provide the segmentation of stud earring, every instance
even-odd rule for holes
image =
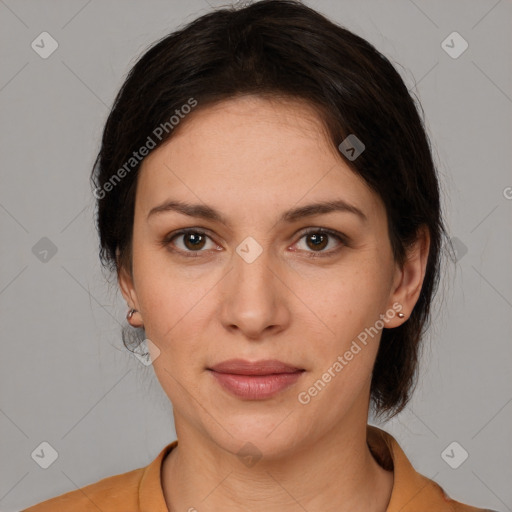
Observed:
[[[400,318],[404,318],[405,317],[404,313],[400,312],[396,315]]]
[[[127,320],[130,320],[135,312],[137,312],[137,310],[135,309],[130,309],[126,316]]]

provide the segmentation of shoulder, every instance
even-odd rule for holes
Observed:
[[[390,501],[386,512],[422,512],[426,510],[438,512],[497,512],[489,509],[480,508],[462,503],[450,497],[438,483],[427,477],[417,472],[396,440],[391,434],[377,427],[368,425],[367,432],[368,444],[375,458],[384,469],[393,470],[394,480]]]
[[[122,510],[138,510],[139,485],[145,468],[140,468],[125,473],[108,477],[86,486],[50,499],[25,509],[20,512],[67,512],[71,511],[78,512],[86,512],[93,511],[112,512]]]
[[[478,508],[452,499],[438,483],[431,480],[426,477],[424,477],[432,486],[447,506],[447,510],[450,510],[450,512],[498,512],[493,510],[489,509]]]
[[[150,510],[154,512],[168,512],[161,484],[161,472],[162,462],[168,453],[177,446],[177,439],[163,448],[157,456],[149,465],[132,470],[128,472],[108,477],[86,486],[55,497],[25,509],[20,512],[116,512],[123,511],[136,512],[142,510]]]

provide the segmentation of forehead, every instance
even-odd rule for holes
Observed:
[[[256,96],[242,96],[223,101],[203,108],[199,105],[181,121],[171,138],[153,153],[158,157],[158,153],[172,152],[175,158],[183,151],[189,156],[208,159],[212,166],[220,158],[224,167],[231,161],[238,163],[245,153],[258,158],[259,162],[271,158],[277,161],[291,160],[300,156],[318,157],[318,153],[330,153],[331,161],[339,156],[329,143],[327,132],[318,114],[306,101],[290,99],[264,98]],[[243,168],[252,169],[251,161],[245,160]],[[153,154],[145,160],[151,161]]]
[[[372,210],[382,213],[382,206],[378,197],[368,186],[345,162],[330,141],[323,124],[313,107],[302,101],[288,100],[272,100],[249,96],[229,100],[197,110],[184,119],[179,129],[169,140],[146,157],[141,167],[137,193],[139,205],[145,213],[171,195],[187,201],[204,202],[225,210],[230,206],[242,202],[247,208],[251,205],[263,211],[283,205],[309,203],[313,200],[341,198],[350,203],[363,203],[365,210],[371,214]]]

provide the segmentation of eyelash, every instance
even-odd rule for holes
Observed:
[[[327,235],[337,239],[343,246],[348,246],[348,238],[344,235],[336,231],[323,228],[309,228],[301,234],[299,241],[306,236],[314,234]],[[193,228],[188,228],[167,235],[161,242],[162,247],[167,247],[171,246],[174,239],[180,236],[190,234],[197,234],[212,239],[204,230]],[[327,257],[336,254],[342,248],[339,248],[328,251],[306,251],[309,258]],[[185,257],[190,257],[194,258],[199,257],[201,252],[207,252],[203,250],[193,251],[185,251],[173,248],[169,250]]]

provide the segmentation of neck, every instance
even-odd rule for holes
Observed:
[[[292,512],[300,509],[345,512],[358,509],[370,512],[385,512],[390,499],[393,483],[393,472],[384,470],[373,457],[366,442],[366,421],[339,426],[336,430],[282,458],[263,458],[251,467],[244,466],[236,455],[227,452],[189,426],[180,431],[176,422],[179,444],[164,461],[162,472],[162,486],[169,511],[187,510],[232,512],[246,509],[255,512]]]

